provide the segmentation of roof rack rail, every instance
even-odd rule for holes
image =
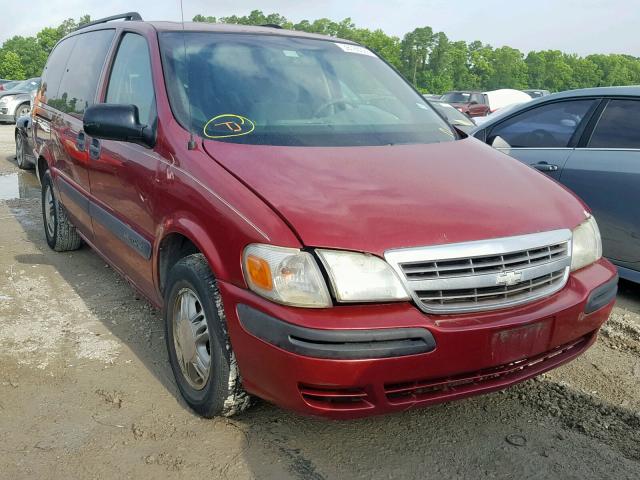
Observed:
[[[278,29],[282,29],[284,28],[280,25],[276,24],[263,24],[258,26],[262,27]]]
[[[126,21],[141,21],[143,20],[141,16],[138,12],[130,12],[111,16],[95,20],[77,27],[74,31],[80,30],[90,26],[96,25],[122,19]]]

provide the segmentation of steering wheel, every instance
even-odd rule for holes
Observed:
[[[312,115],[314,118],[319,117],[319,114],[330,107],[337,105],[341,105],[350,106],[354,108],[358,107],[356,103],[344,98],[339,98],[341,99],[336,99],[326,102],[321,105],[314,111]]]

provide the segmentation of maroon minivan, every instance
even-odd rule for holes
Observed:
[[[144,22],[135,13],[96,21],[59,41],[47,63],[33,113],[33,131],[47,243],[56,251],[73,250],[86,242],[164,313],[168,355],[179,389],[189,405],[202,416],[231,415],[248,406],[250,393],[295,411],[335,418],[347,418],[405,409],[497,390],[541,373],[573,359],[590,347],[611,311],[617,288],[616,270],[602,257],[598,225],[579,199],[547,177],[450,127],[397,72],[366,48],[349,41],[267,27],[190,24]]]

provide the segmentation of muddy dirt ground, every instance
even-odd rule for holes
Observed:
[[[336,479],[515,478],[640,479],[640,287],[623,281],[618,306],[594,347],[574,362],[541,377],[499,393],[405,413],[348,422],[333,422],[300,417],[259,400],[248,412],[231,419],[202,420],[190,412],[180,398],[166,359],[161,317],[89,248],[62,255],[48,250],[41,226],[39,188],[33,172],[19,172],[14,159],[13,126],[0,126],[0,478],[107,478]]]

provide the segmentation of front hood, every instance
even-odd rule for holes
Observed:
[[[544,175],[474,139],[470,138],[448,143],[370,147],[286,147],[250,145],[205,141],[205,150],[261,197],[286,220],[305,245],[311,246],[366,251],[380,255],[387,249],[486,239],[574,227],[584,219],[584,207],[572,194]]]

